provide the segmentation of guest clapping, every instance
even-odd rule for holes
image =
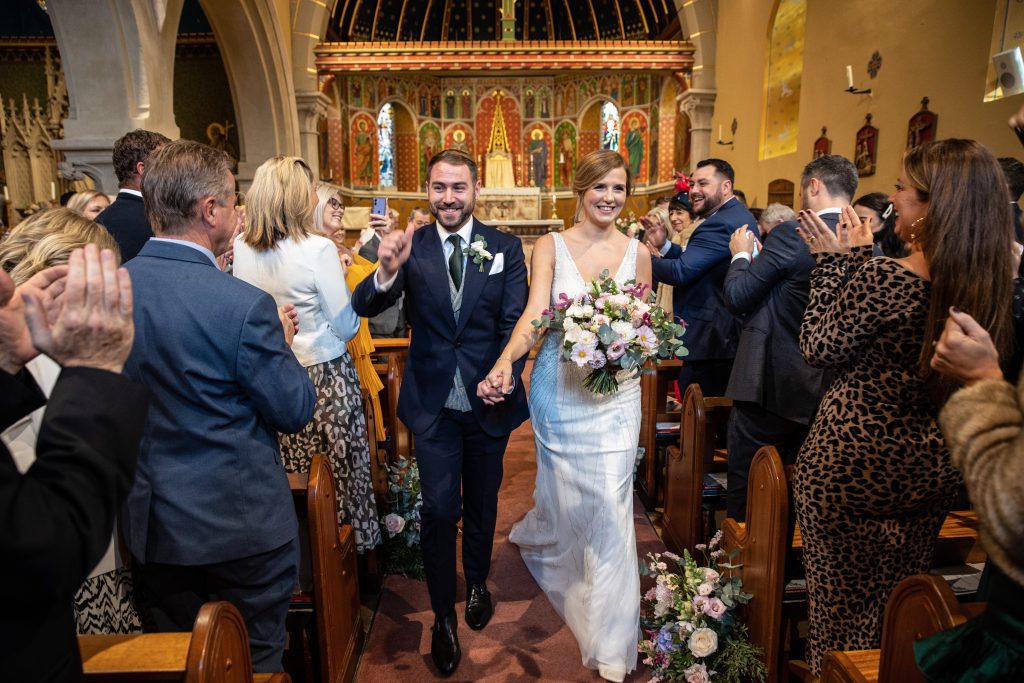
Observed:
[[[996,159],[977,142],[953,139],[927,143],[907,151],[892,200],[897,217],[896,233],[911,246],[911,254],[903,259],[871,258],[872,230],[849,207],[844,210],[836,236],[815,215],[800,212],[801,231],[817,262],[811,276],[811,293],[800,334],[801,351],[812,366],[835,368],[836,376],[824,398],[798,460],[794,488],[797,514],[803,538],[810,618],[808,660],[817,674],[825,651],[877,648],[880,640],[883,609],[893,587],[906,576],[928,571],[935,539],[961,483],[935,418],[954,384],[935,373],[929,363],[950,305],[971,311],[994,338],[996,348],[1005,351],[1011,342],[1012,232],[1008,195]]]
[[[345,344],[358,332],[359,319],[352,307],[336,245],[330,239],[314,233],[314,213],[319,203],[311,169],[298,157],[274,157],[258,167],[247,198],[246,226],[241,236],[235,240],[234,275],[270,293],[279,305],[293,304],[298,314],[299,328],[291,347],[297,359],[307,370],[318,394],[313,420],[300,433],[280,436],[284,464],[288,472],[307,472],[313,453],[327,454],[336,481],[339,522],[352,524],[359,552],[367,551],[382,542],[370,477],[368,437],[358,376]]]

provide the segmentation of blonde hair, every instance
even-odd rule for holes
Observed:
[[[256,170],[251,188],[247,194],[246,221],[242,235],[244,242],[258,251],[266,251],[272,249],[278,241],[286,238],[303,239],[314,229],[314,209],[310,201],[310,186],[313,181],[312,171],[301,158],[278,156],[266,161]]]
[[[83,214],[91,201],[100,195],[107,199],[105,194],[96,190],[85,190],[74,194],[67,202],[67,208]]]
[[[324,235],[328,234],[323,222],[323,214],[328,203],[331,198],[335,198],[341,203],[341,199],[337,191],[329,185],[325,184],[320,184],[316,190],[316,195],[318,200],[313,212],[313,222],[315,231],[320,234]]]
[[[101,226],[90,222],[90,227],[77,234],[60,232],[47,235],[33,245],[24,257],[9,274],[16,285],[22,284],[38,273],[47,268],[68,263],[72,251],[91,243],[95,244],[101,249],[108,249],[114,252],[120,262],[120,253],[116,240]]]
[[[796,220],[796,215],[792,208],[780,203],[770,203],[762,212],[758,222],[763,222],[773,226],[784,222]]]
[[[37,242],[49,235],[60,233],[82,237],[95,235],[98,230],[109,236],[105,229],[73,210],[66,208],[53,208],[33,214],[12,229],[0,244],[0,266],[5,272],[12,273],[16,266],[25,258]]]
[[[617,152],[610,150],[598,150],[587,155],[582,159],[577,167],[576,174],[573,180],[572,189],[577,195],[577,201],[573,219],[574,224],[580,222],[580,215],[582,208],[582,199],[584,194],[611,171],[620,168],[624,169],[626,174],[626,192],[627,196],[631,195],[633,187],[632,175],[628,166],[622,156]]]
[[[666,230],[666,235],[672,235],[672,229],[667,205],[659,205],[648,211],[647,215],[656,217],[663,225]]]

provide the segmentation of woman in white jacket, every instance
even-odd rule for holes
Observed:
[[[382,542],[371,483],[368,438],[358,377],[345,345],[358,331],[359,319],[352,307],[335,244],[314,231],[313,211],[317,201],[313,173],[302,159],[295,157],[274,157],[258,167],[247,200],[245,228],[234,244],[234,275],[270,293],[278,305],[293,304],[298,315],[298,329],[291,347],[300,363],[306,368],[317,390],[317,406],[310,424],[299,434],[279,436],[285,468],[290,472],[308,471],[312,453],[325,453],[330,460],[336,484],[339,522],[353,526],[358,550],[363,553]]]

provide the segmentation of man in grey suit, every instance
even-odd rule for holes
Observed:
[[[764,232],[764,242],[756,258],[751,256],[757,239],[742,227],[733,233],[730,243],[732,260],[724,282],[723,297],[726,305],[734,314],[745,316],[726,395],[734,401],[728,424],[728,471],[727,514],[739,521],[745,521],[748,472],[754,455],[762,445],[775,445],[786,464],[794,462],[830,378],[826,371],[810,367],[804,360],[799,347],[799,333],[810,290],[810,274],[815,262],[797,231],[797,221],[786,221]],[[802,209],[817,213],[834,232],[842,207],[849,204],[859,183],[856,169],[850,161],[838,155],[825,155],[806,165],[801,178]]]
[[[396,304],[374,316],[368,318],[368,327],[372,338],[393,338],[406,336],[406,317],[404,309],[404,294]],[[378,263],[378,252],[384,232],[376,230],[371,238],[359,248],[358,254],[372,263]],[[392,210],[393,217],[397,222],[397,212]]]
[[[192,140],[169,143],[151,156],[141,188],[155,235],[127,266],[135,294],[135,340],[123,373],[151,390],[152,402],[140,449],[137,474],[123,513],[124,532],[133,558],[136,602],[146,631],[188,631],[203,602],[228,599],[240,610],[247,627],[255,672],[280,671],[285,642],[285,617],[298,572],[297,520],[277,441],[278,432],[294,433],[306,427],[316,403],[312,383],[288,346],[280,317],[272,296],[217,269],[215,255],[225,250],[236,223],[234,183],[229,156]]]

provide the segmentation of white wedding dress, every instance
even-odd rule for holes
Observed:
[[[529,406],[537,449],[537,473],[533,509],[513,527],[508,539],[517,545],[528,568],[577,639],[585,667],[627,674],[636,667],[639,626],[640,590],[633,513],[633,479],[641,416],[639,379],[626,380],[611,396],[599,397],[582,385],[588,369],[560,359],[562,334],[549,331],[536,358],[530,378]],[[551,295],[552,303],[563,292],[572,298],[587,287],[560,235],[554,232],[555,264]],[[614,279],[621,283],[635,278],[637,240],[632,240]]]

